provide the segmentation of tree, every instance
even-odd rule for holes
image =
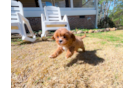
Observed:
[[[110,12],[109,16],[116,25],[118,27],[123,26],[123,0],[115,0],[115,1],[114,5],[113,10],[108,11]]]
[[[99,26],[102,24],[101,28],[102,27],[109,27],[110,25],[110,23],[107,23],[112,21],[115,25],[116,27],[123,26],[123,0],[99,0],[98,7],[99,5],[98,9],[99,13],[98,11],[98,21],[99,25],[98,23]],[[102,21],[103,19],[104,21]],[[105,22],[103,23],[101,22]],[[108,21],[109,20],[111,21]]]

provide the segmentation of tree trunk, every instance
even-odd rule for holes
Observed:
[[[107,9],[107,17],[108,15],[109,8],[111,4],[111,3],[110,1],[108,8]]]

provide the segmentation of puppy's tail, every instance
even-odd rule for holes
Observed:
[[[82,39],[86,37],[86,33],[85,35],[80,38]]]

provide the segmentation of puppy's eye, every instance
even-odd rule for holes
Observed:
[[[56,37],[59,38],[59,36]]]
[[[63,38],[66,38],[66,36],[63,36]]]

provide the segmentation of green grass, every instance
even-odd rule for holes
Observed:
[[[97,29],[91,29],[94,30],[99,30]]]
[[[122,47],[122,45],[120,44],[116,44],[115,47]]]
[[[22,42],[22,39],[18,38],[14,39],[11,39],[11,43],[15,44],[16,45],[21,42]]]
[[[11,39],[11,42],[19,42],[23,40],[19,38],[17,38],[19,39],[15,38],[17,39]]]
[[[47,80],[50,80],[51,78],[52,77],[48,77]]]
[[[101,41],[100,43],[103,45],[107,43],[106,41]]]
[[[52,38],[52,36],[47,36],[47,38]]]
[[[118,33],[118,31],[108,31],[110,32],[105,32],[93,33],[89,33],[85,34],[87,35],[87,37],[94,38],[104,39],[105,41],[99,42],[103,45],[106,44],[106,40],[107,41],[119,43],[123,43],[123,33],[121,34],[122,33]],[[11,39],[12,44],[13,43],[20,42],[23,40],[19,39]],[[83,36],[84,34],[83,33],[81,34],[74,34],[78,36]],[[88,29],[82,29],[81,30],[86,31],[88,30]],[[47,38],[51,38],[51,36],[47,36]],[[98,29],[94,29],[92,30],[96,30]],[[39,39],[39,37],[36,38]],[[118,46],[117,44],[116,47]],[[77,29],[79,30],[80,30],[80,29]],[[75,29],[75,31],[76,31],[76,30]]]
[[[99,30],[97,29],[77,29],[80,30],[84,31],[95,30]],[[76,29],[73,29],[73,31],[76,31],[77,27]]]
[[[123,34],[121,34],[117,35],[119,34],[115,32],[117,31],[111,31],[110,32],[106,32],[92,33],[89,34],[88,32],[86,35],[91,38],[96,38],[103,39],[107,41],[121,43],[123,43]],[[81,36],[84,34],[77,34],[75,35]],[[105,44],[105,42],[102,42],[102,44]]]

